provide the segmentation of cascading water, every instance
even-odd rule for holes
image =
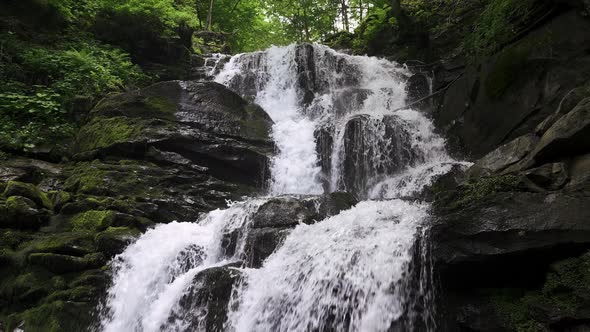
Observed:
[[[278,151],[271,161],[270,197],[286,194],[321,194],[326,191],[348,191],[365,200],[351,209],[311,225],[301,224],[293,229],[276,251],[266,259],[261,268],[242,268],[240,282],[235,284],[225,329],[229,331],[350,331],[432,330],[434,326],[423,237],[428,215],[428,205],[401,199],[415,196],[438,176],[449,171],[456,162],[447,155],[443,139],[435,134],[430,120],[417,110],[402,109],[406,102],[405,82],[410,74],[406,68],[382,59],[341,54],[321,45],[305,44],[271,48],[265,51],[234,56],[216,77],[217,81],[261,105],[274,121],[272,136]],[[244,243],[252,217],[268,197],[234,204],[226,210],[213,211],[196,223],[173,223],[150,230],[113,261],[113,282],[102,310],[101,331],[185,331],[189,329],[187,319],[201,321],[202,311],[187,312],[178,302],[198,273],[208,268],[244,260]],[[224,237],[237,233],[238,245],[230,250],[224,250]]]

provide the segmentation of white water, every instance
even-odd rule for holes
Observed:
[[[205,269],[239,260],[243,254],[243,240],[247,234],[247,223],[251,220],[251,216],[266,200],[259,199],[241,203],[237,203],[225,210],[216,210],[209,213],[197,223],[173,223],[161,225],[145,233],[142,237],[113,260],[113,280],[105,306],[106,313],[102,317],[101,330],[107,332],[136,331],[148,332],[166,330],[183,330],[184,321],[167,322],[184,291],[190,284],[197,273]],[[241,231],[236,252],[226,256],[222,247],[222,236],[234,231]]]
[[[382,59],[344,55],[319,45],[305,47],[291,46],[234,56],[215,79],[261,105],[274,121],[272,136],[278,151],[271,161],[270,195],[293,194],[321,194],[324,189],[353,191],[359,197],[372,200],[359,203],[356,207],[314,224],[297,226],[260,269],[242,269],[242,281],[235,286],[226,329],[239,332],[260,331],[402,331],[414,329],[417,321],[423,329],[432,330],[433,303],[425,273],[416,278],[415,271],[426,269],[424,265],[415,266],[416,255],[425,255],[419,238],[427,226],[429,205],[396,199],[417,195],[438,176],[447,172],[457,163],[447,155],[443,138],[435,134],[431,121],[418,110],[400,109],[406,102],[405,81],[410,73],[405,68]],[[175,223],[160,226],[148,232],[116,258],[113,264],[114,276],[103,311],[101,326],[102,331],[186,331],[188,323],[177,317],[186,317],[178,303],[199,271],[244,259],[244,243],[252,216],[265,200],[255,199],[222,210],[213,211],[197,223]],[[238,249],[226,254],[221,246],[223,235],[238,231]],[[331,137],[332,143],[318,148],[317,133],[321,128]],[[412,306],[418,301],[425,310],[415,311]]]
[[[337,331],[387,331],[392,322],[400,318],[405,311],[403,280],[405,272],[412,259],[411,247],[414,243],[419,224],[427,216],[425,206],[398,201],[384,202],[362,202],[352,209],[313,225],[300,225],[289,235],[282,247],[267,260],[263,268],[247,270],[244,288],[238,297],[239,309],[230,316],[232,326],[238,331],[323,331],[329,329]]]
[[[296,87],[296,79],[295,44],[287,47],[273,47],[266,51],[266,55],[258,68],[261,72],[262,78],[265,82],[264,87],[259,85],[255,100],[271,117],[275,123],[273,127],[272,137],[277,147],[279,152],[272,160],[270,170],[272,177],[270,188],[270,193],[274,195],[287,194],[321,194],[323,190],[320,181],[320,169],[315,149],[315,142],[314,135],[315,123],[302,114]],[[231,59],[224,69],[215,80],[221,83],[226,83],[235,75],[240,73],[239,56]]]

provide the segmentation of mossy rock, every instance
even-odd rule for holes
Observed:
[[[28,198],[20,196],[9,196],[4,206],[0,205],[0,212],[2,215],[0,218],[0,227],[4,228],[27,229],[37,230],[47,219],[48,215],[47,211],[39,210],[34,202]]]
[[[47,332],[74,332],[85,331],[91,323],[91,315],[93,308],[89,303],[84,302],[62,301],[56,301],[49,303],[43,304],[37,307],[27,310],[22,313],[11,316],[7,321],[6,329],[11,330],[24,323],[22,327],[24,331]]]
[[[156,186],[166,174],[164,170],[149,163],[140,163],[126,164],[122,161],[118,164],[109,164],[96,162],[88,163],[80,163],[71,170],[71,175],[65,182],[65,190],[80,194],[100,196],[128,196],[151,197],[160,197],[162,194],[162,190]]]
[[[134,142],[141,139],[143,132],[146,128],[141,122],[127,117],[118,117],[108,118],[96,117],[80,129],[76,143],[76,153],[86,152],[108,147],[116,144]]]
[[[80,213],[76,215],[71,218],[71,225],[73,231],[87,231],[94,232],[101,231],[107,228],[112,225],[114,220],[115,220],[116,212],[108,210],[103,211],[91,210]]]
[[[54,273],[59,274],[82,271],[88,269],[97,268],[103,266],[105,262],[104,256],[99,253],[90,254],[83,257],[77,257],[73,256],[49,253],[33,253],[28,256],[29,264],[43,267]]]
[[[69,283],[68,287],[72,288],[76,288],[82,286],[91,286],[95,288],[101,289],[105,288],[108,283],[110,282],[110,278],[108,274],[104,269],[94,269],[85,271]]]
[[[578,320],[585,321],[590,318],[590,252],[578,257],[570,258],[553,263],[550,267],[543,287],[539,290],[498,289],[491,290],[490,301],[506,327],[512,330],[525,332],[532,331],[549,330],[549,326]]]
[[[96,242],[99,250],[103,253],[108,257],[112,257],[122,252],[126,246],[127,246],[140,236],[142,234],[139,230],[126,227],[110,227],[106,230],[96,235]]]
[[[99,295],[97,289],[91,286],[85,285],[81,285],[74,288],[67,289],[53,292],[43,300],[46,302],[63,301],[86,302],[91,302],[95,300]]]
[[[14,196],[20,196],[25,197],[35,202],[39,208],[45,208],[50,210],[54,207],[47,195],[40,190],[34,185],[29,183],[25,183],[16,181],[9,181],[7,184],[3,194],[5,197]]]
[[[29,245],[29,251],[36,253],[52,253],[64,255],[79,256],[83,256],[95,252],[96,248],[92,233],[88,232],[65,232],[67,233],[49,234],[45,236]]]
[[[63,191],[56,190],[52,191],[47,191],[47,196],[52,205],[54,210],[58,211],[66,204],[72,200],[72,196],[70,193]]]
[[[160,119],[175,120],[174,114],[177,110],[180,93],[180,85],[175,82],[161,82],[137,92],[123,93],[108,97],[99,102],[92,111],[91,115],[95,116],[112,117],[122,116],[131,118]]]
[[[511,175],[503,175],[499,176],[485,177],[472,179],[462,184],[454,191],[452,196],[442,197],[436,203],[437,207],[456,209],[461,208],[483,199],[487,196],[497,192],[519,191],[523,184],[523,180],[521,176]]]

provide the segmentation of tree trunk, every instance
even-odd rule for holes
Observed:
[[[349,32],[350,31],[348,15],[348,7],[346,3],[346,0],[341,0],[341,10],[344,27],[347,32]]]
[[[206,30],[210,30],[212,23],[212,19],[214,4],[214,0],[210,0],[210,4],[208,13],[206,26],[205,28]]]
[[[359,25],[361,21],[362,23],[363,17],[363,4],[362,0],[359,0]]]
[[[311,39],[309,27],[308,17],[306,8],[304,5],[303,12],[304,31],[305,33],[305,41],[309,42]]]
[[[401,0],[391,0],[392,14],[393,12],[394,17],[398,18],[401,17],[402,12],[401,9]]]

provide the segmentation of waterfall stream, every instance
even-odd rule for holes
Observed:
[[[428,221],[428,204],[405,199],[417,195],[438,176],[447,172],[458,163],[448,156],[443,139],[435,133],[431,120],[418,110],[401,109],[407,102],[406,82],[411,73],[406,68],[383,59],[342,54],[321,45],[305,44],[271,48],[265,51],[234,56],[214,79],[260,105],[274,120],[272,136],[278,151],[271,160],[268,196],[235,203],[226,209],[213,211],[194,223],[170,223],[150,230],[113,260],[113,281],[101,310],[101,331],[183,331],[204,330],[208,313],[204,310],[188,310],[182,304],[183,294],[196,287],[193,278],[206,269],[234,264],[241,278],[234,284],[224,331],[398,331],[434,329],[432,295],[429,288],[425,232]],[[259,268],[240,266],[246,255],[245,243],[253,216],[264,203],[280,195],[316,195],[336,191],[347,191],[364,200],[351,209],[309,225],[301,223],[286,235],[282,243]],[[231,236],[235,245],[228,249],[227,240]]]

